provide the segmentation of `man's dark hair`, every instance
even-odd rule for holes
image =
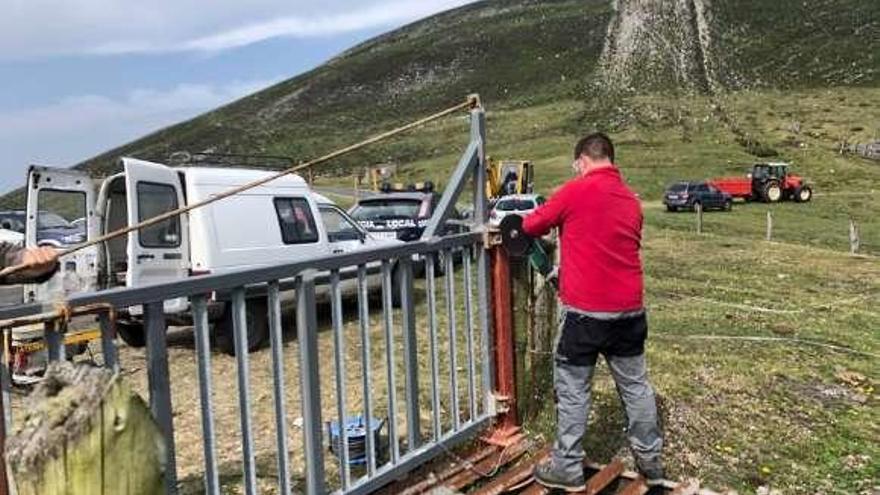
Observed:
[[[586,155],[595,160],[600,160],[606,158],[610,161],[614,162],[615,155],[613,143],[609,137],[604,133],[598,132],[586,136],[579,141],[576,146],[574,152],[574,158],[577,159],[582,155]]]

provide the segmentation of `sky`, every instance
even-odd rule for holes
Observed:
[[[0,32],[0,193],[23,186],[28,165],[69,166],[159,129],[194,116],[308,70],[361,41],[429,15],[465,4],[468,0],[140,0],[3,0]]]

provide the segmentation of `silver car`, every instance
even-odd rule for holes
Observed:
[[[491,226],[497,227],[506,216],[513,215],[525,216],[531,213],[539,206],[545,202],[544,197],[536,194],[518,194],[504,196],[498,199],[490,212],[490,217],[489,222]]]

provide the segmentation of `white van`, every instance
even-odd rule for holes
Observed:
[[[45,284],[25,286],[25,302],[61,300],[67,294],[118,287],[135,287],[248,268],[399,242],[373,238],[335,204],[311,190],[300,176],[290,175],[163,222],[86,249],[62,258],[60,271]],[[85,171],[34,166],[29,170],[25,243],[28,247],[38,245],[39,211],[50,211],[72,221],[76,219],[89,240],[191,203],[198,202],[236,187],[272,175],[267,171],[225,168],[190,167],[176,168],[131,158],[122,158],[123,171],[96,184]],[[257,298],[247,301],[249,348],[262,346],[267,337],[265,300]],[[208,317],[221,324],[215,326],[215,341],[224,351],[232,352],[231,310],[228,303],[214,301]],[[141,308],[135,306],[119,317],[118,328],[120,336],[131,345],[144,345],[144,332],[139,320]],[[182,298],[164,303],[171,323],[191,321],[188,301]],[[285,292],[284,303],[292,303],[292,294]]]

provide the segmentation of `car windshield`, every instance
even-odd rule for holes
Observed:
[[[505,199],[499,201],[496,207],[497,211],[525,211],[535,209],[535,202],[530,199]]]
[[[69,222],[59,215],[51,212],[40,212],[38,219],[38,228],[41,229],[70,228]]]
[[[671,185],[668,190],[675,193],[679,192],[683,192],[687,190],[688,184],[686,183],[677,183],[672,185]]]
[[[354,209],[351,213],[352,217],[358,220],[377,220],[402,217],[409,218],[414,218],[418,216],[422,201],[413,199],[386,199],[384,200],[373,200],[361,201]]]

